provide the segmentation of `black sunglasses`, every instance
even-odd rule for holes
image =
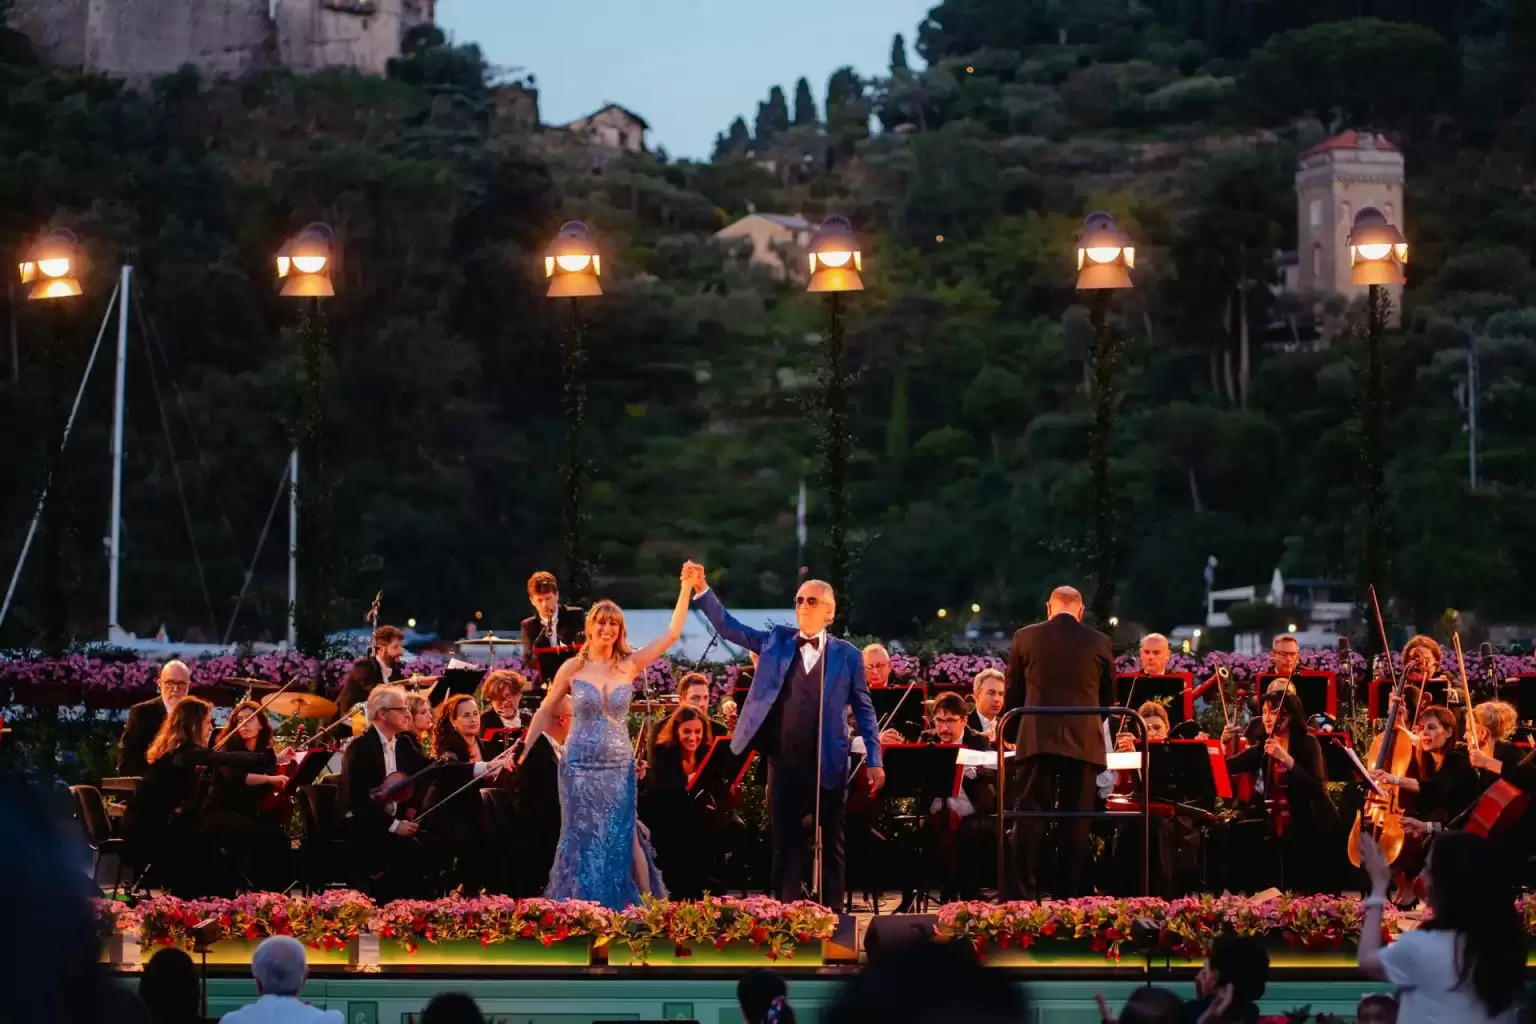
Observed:
[[[822,600],[814,595],[804,596],[797,595],[795,599],[795,604],[797,607],[803,604],[812,607],[817,607]]]

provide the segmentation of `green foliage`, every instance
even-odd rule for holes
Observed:
[[[774,85],[770,91],[767,101],[759,104],[754,127],[754,137],[758,147],[763,150],[772,145],[779,135],[788,130],[790,123],[789,114],[784,93],[781,87]]]
[[[803,76],[796,81],[794,104],[794,126],[814,126],[818,123],[816,106],[807,80]]]

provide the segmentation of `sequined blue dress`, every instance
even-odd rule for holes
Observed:
[[[633,687],[620,685],[605,696],[601,687],[579,678],[572,681],[573,720],[557,775],[561,810],[561,832],[545,896],[554,899],[580,899],[594,901],[616,910],[640,902],[641,891],[634,878],[634,843],[638,834],[652,893],[663,898],[666,894],[645,827],[636,819],[636,771],[626,722]]]

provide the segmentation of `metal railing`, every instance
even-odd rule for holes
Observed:
[[[1014,718],[1026,715],[1096,715],[1127,720],[1140,752],[1142,841],[1141,856],[1141,889],[1143,895],[1150,895],[1150,779],[1146,727],[1136,710],[1120,706],[1100,707],[1026,706],[1007,710],[996,720],[994,733],[997,755],[996,841],[997,845],[997,890],[999,900],[1006,890],[1006,843],[1007,821],[1025,818],[1067,819],[1083,818],[1102,819],[1124,819],[1130,816],[1122,812],[1086,810],[1070,811],[1049,810],[1033,811],[1007,811],[1006,793],[1007,761],[1005,754],[1006,727]],[[1015,750],[1015,761],[1022,761],[1025,753]]]

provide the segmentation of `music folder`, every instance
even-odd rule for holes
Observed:
[[[1178,803],[1211,806],[1217,798],[1230,799],[1233,795],[1224,753],[1219,741],[1212,739],[1192,739],[1188,740],[1162,740],[1149,742],[1147,754],[1150,777],[1150,792],[1153,797]]]
[[[442,672],[437,682],[428,693],[428,701],[435,708],[450,696],[460,694],[474,695],[488,670],[477,667],[465,667],[465,663],[459,662],[455,659]]]
[[[1297,671],[1289,677],[1307,716],[1323,713],[1335,718],[1338,713],[1337,682],[1336,674],[1331,672]],[[1271,681],[1282,677],[1272,672],[1256,674],[1254,685],[1260,698],[1265,693]]]
[[[886,796],[927,798],[958,795],[964,768],[959,764],[957,752],[962,748],[957,744],[930,744],[902,743],[882,746],[883,767],[887,778],[880,795]]]
[[[900,732],[905,737],[916,738],[924,729],[928,691],[926,684],[912,684],[868,688],[876,713],[877,721]]]
[[[724,789],[735,790],[741,783],[756,755],[756,751],[750,747],[738,755],[730,749],[731,737],[727,735],[714,738],[702,764],[688,781],[687,788],[689,792],[717,792]]]

